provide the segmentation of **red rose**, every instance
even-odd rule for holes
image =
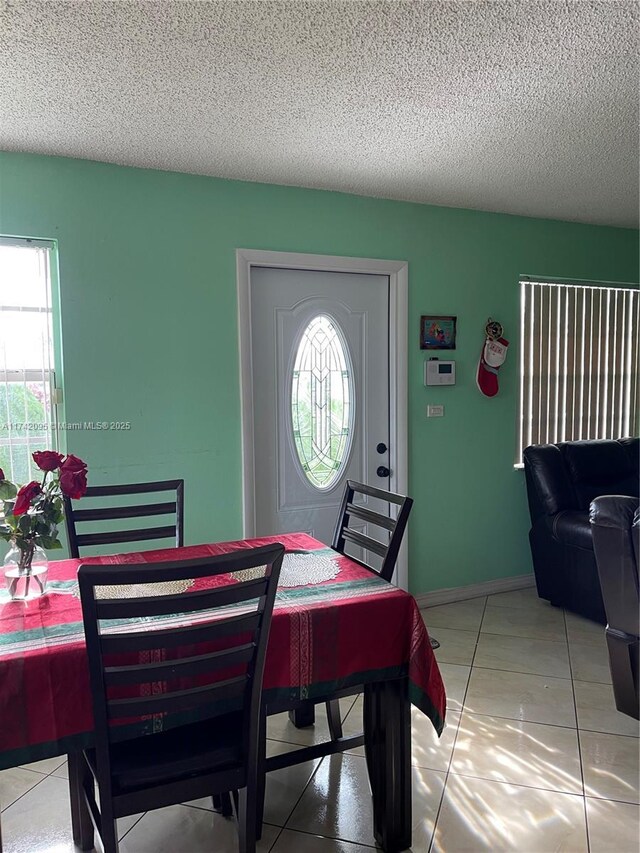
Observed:
[[[33,481],[19,488],[13,511],[13,515],[16,516],[24,514],[28,509],[33,498],[42,492],[40,483]]]
[[[6,479],[4,473],[2,469],[0,467],[0,481],[2,481]]]
[[[79,499],[85,494],[87,487],[87,465],[79,458],[70,453],[61,464],[60,469],[59,481],[62,492],[68,497],[74,499]]]
[[[32,457],[37,466],[43,471],[47,472],[55,470],[59,468],[64,458],[63,455],[54,451],[37,451],[32,454]]]

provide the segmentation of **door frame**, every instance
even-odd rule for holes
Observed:
[[[390,443],[389,466],[391,470],[390,489],[404,495],[408,490],[408,262],[400,261],[274,251],[242,248],[236,250],[242,441],[243,531],[245,537],[253,537],[255,530],[255,508],[254,495],[255,469],[253,423],[253,389],[250,296],[251,269],[256,266],[347,273],[359,273],[388,276],[390,285],[389,314],[389,363]],[[408,589],[408,547],[406,537],[398,558],[396,570],[396,584],[404,589]]]

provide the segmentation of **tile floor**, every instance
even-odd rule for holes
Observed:
[[[419,712],[413,711],[413,852],[444,853],[487,851],[594,853],[637,853],[639,846],[638,724],[614,710],[603,628],[549,606],[528,589],[430,608],[422,612],[431,633],[442,643],[437,655],[448,693],[448,726],[439,742],[428,720]],[[269,774],[261,853],[355,853],[374,847],[365,761],[359,750]],[[0,772],[4,853],[72,853],[65,763],[61,758]],[[121,853],[231,853],[237,849],[235,823],[212,813],[209,800],[202,800],[123,820],[120,825]],[[268,749],[271,754],[327,735],[324,713],[319,709],[315,730],[295,730],[284,715],[269,720]],[[346,732],[360,729],[361,699],[344,703]]]

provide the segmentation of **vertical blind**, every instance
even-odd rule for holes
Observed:
[[[521,299],[520,412],[517,463],[522,462],[522,450],[529,445],[581,439],[614,438],[637,433],[640,409],[639,360],[640,291],[631,288],[520,281]]]
[[[6,477],[21,484],[32,480],[35,472],[31,454],[36,450],[55,448],[57,439],[53,404],[54,372],[51,290],[51,255],[54,244],[10,238],[0,238],[0,464]]]

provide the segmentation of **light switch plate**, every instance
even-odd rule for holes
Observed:
[[[427,405],[427,417],[444,417],[444,405]]]

